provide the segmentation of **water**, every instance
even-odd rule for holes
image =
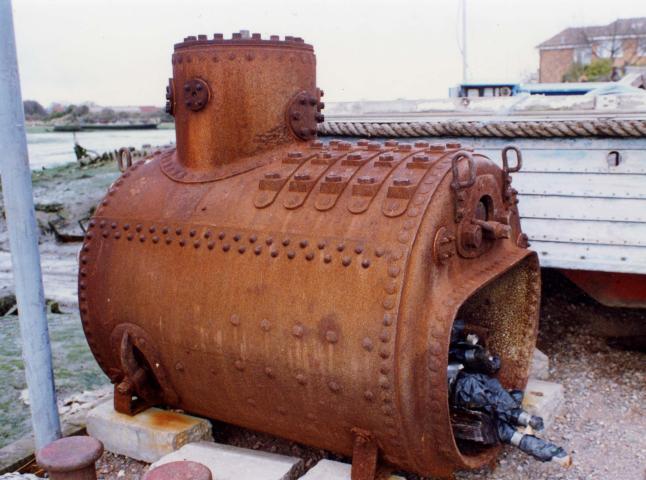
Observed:
[[[153,130],[119,130],[76,132],[61,132],[27,133],[27,137],[30,165],[32,170],[61,165],[71,162],[77,162],[74,153],[74,134],[77,141],[84,148],[100,153],[116,150],[122,147],[131,147],[140,148],[145,144],[156,146],[168,144],[175,141],[175,129],[157,129]]]

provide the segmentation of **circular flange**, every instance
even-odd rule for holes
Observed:
[[[205,107],[209,100],[210,96],[208,85],[206,82],[198,78],[193,78],[185,82],[183,86],[183,91],[184,105],[189,109],[196,112],[201,110]]]

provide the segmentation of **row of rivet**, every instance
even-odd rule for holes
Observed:
[[[129,223],[123,224],[120,230],[117,222],[111,222],[109,229],[107,220],[101,220],[98,226],[102,229],[101,236],[105,238],[111,237],[117,240],[124,235],[129,242],[136,238],[142,243],[148,240],[142,224],[137,224],[133,232]],[[206,247],[212,251],[216,245],[215,235],[208,229],[198,237],[196,229],[192,229],[187,233],[192,240],[193,247],[197,249],[202,246],[201,236],[206,242]],[[165,244],[169,245],[173,244],[173,233],[177,236],[183,236],[183,228],[177,228],[173,231],[168,227],[162,227],[159,233],[165,236],[163,240]],[[371,264],[370,258],[365,258],[366,252],[363,246],[357,245],[353,250],[356,255],[365,255],[360,264],[364,268],[369,268]],[[260,255],[263,251],[263,247],[259,244],[257,235],[252,234],[247,239],[253,248],[253,253]],[[280,254],[272,237],[267,237],[264,241],[271,256],[275,258]],[[241,234],[235,234],[231,239],[238,244],[237,251],[243,255],[247,249]],[[232,244],[224,241],[227,237],[226,232],[220,232],[216,237],[223,242],[221,246],[222,251],[227,252],[231,250]],[[155,244],[159,243],[162,239],[157,233],[157,227],[151,226],[146,231],[151,234],[150,240]],[[328,240],[322,240],[316,243],[318,250],[324,251],[330,246]],[[341,257],[341,263],[345,266],[349,266],[352,262],[352,256],[347,254]],[[340,242],[334,248],[339,254],[347,250],[345,242]],[[374,250],[374,256],[378,258],[384,256],[385,248],[379,247]],[[314,260],[316,251],[310,250],[303,257],[309,261]],[[305,249],[310,245],[309,240],[304,239],[297,242],[300,248]],[[296,258],[296,249],[287,249],[287,258],[292,259]],[[287,248],[292,243],[290,238],[285,238],[279,244]],[[324,263],[330,263],[332,259],[332,254],[324,253],[323,257]],[[182,237],[176,243],[182,247],[188,245],[187,239]],[[93,239],[94,233],[89,230],[86,234],[86,239]],[[96,225],[96,221],[92,220],[89,225],[91,231]]]

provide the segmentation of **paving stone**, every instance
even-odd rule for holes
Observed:
[[[112,397],[89,412],[87,420],[87,433],[102,442],[107,451],[123,455],[146,462],[151,463],[191,442],[203,440],[212,440],[211,425],[208,420],[174,412],[153,408],[148,409],[134,416],[129,416],[114,411]]]
[[[525,391],[525,396],[523,400],[523,408],[533,415],[540,416],[543,418],[546,429],[552,424],[556,416],[558,416],[563,406],[564,400],[564,390],[562,385],[557,383],[544,381],[530,378]]]
[[[531,363],[529,377],[534,378],[541,380],[548,380],[550,375],[549,374],[549,357],[538,349],[534,349],[532,361]]]
[[[351,464],[328,460],[321,460],[300,479],[303,480],[351,480]],[[393,475],[387,478],[389,480],[406,480],[402,477]]]
[[[180,449],[163,457],[152,465],[151,469],[169,462],[186,460],[198,462],[208,467],[211,471],[214,479],[219,480],[290,480],[298,478],[303,469],[303,461],[299,458],[230,446],[211,442],[196,442],[184,446]]]

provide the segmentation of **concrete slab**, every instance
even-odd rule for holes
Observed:
[[[291,480],[297,478],[303,472],[303,459],[209,442],[196,442],[184,446],[176,452],[170,453],[151,465],[151,469],[169,462],[186,460],[198,462],[208,467],[211,471],[214,479],[221,480]]]
[[[303,480],[351,480],[351,465],[345,463],[329,460],[321,460],[300,479]],[[392,475],[386,480],[405,480],[404,477]]]
[[[543,418],[546,429],[550,427],[554,420],[560,413],[562,409],[564,401],[564,390],[562,385],[557,383],[544,381],[530,378],[525,391],[525,396],[523,400],[523,408],[533,415],[540,416]]]
[[[533,356],[530,368],[529,377],[534,378],[541,380],[548,380],[550,375],[549,372],[549,357],[538,349],[534,349]]]
[[[156,408],[151,408],[134,416],[129,416],[114,411],[112,398],[96,406],[88,415],[87,422],[87,433],[102,442],[107,451],[123,455],[149,463],[155,462],[163,456],[179,449],[188,443],[203,440],[212,440],[211,424],[208,420]]]

